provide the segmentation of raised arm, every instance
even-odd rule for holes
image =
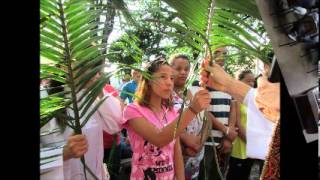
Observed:
[[[178,122],[179,116],[172,122],[163,128],[159,129],[157,128],[145,118],[135,118],[128,121],[129,126],[138,134],[151,143],[159,147],[162,147],[166,145],[181,134],[195,116],[195,115],[209,106],[210,101],[210,97],[207,90],[199,90],[195,95],[191,103],[191,106],[182,112],[181,121],[180,121],[174,137],[174,133],[177,122]]]
[[[129,122],[129,126],[138,134],[151,143],[157,146],[158,147],[162,147],[166,145],[181,134],[181,133],[187,126],[195,116],[195,112],[194,114],[189,108],[183,112],[179,125],[176,131],[176,135],[177,136],[173,137],[174,134],[174,130],[177,123],[178,118],[165,127],[161,129],[157,128],[146,119],[144,118],[139,118],[131,119]]]
[[[244,83],[240,81],[234,79],[223,70],[219,65],[215,64],[208,66],[209,62],[205,61],[202,66],[205,70],[202,71],[200,75],[201,84],[205,84],[210,87],[228,93],[234,97],[238,101],[242,103],[247,95],[251,87]],[[274,122],[280,119],[280,83],[272,83],[268,82],[267,77],[264,75],[263,77],[258,79],[258,86],[256,96],[254,100],[256,106],[263,114],[266,118],[273,122]],[[210,74],[207,73],[210,72]]]
[[[213,88],[217,90],[225,92],[229,94],[237,100],[237,101],[242,102],[247,94],[251,87],[244,83],[235,79],[234,79],[222,69],[223,68],[216,64],[214,64],[211,66],[205,65],[205,69],[208,71],[202,71],[201,74],[201,81],[202,85],[204,83]],[[208,72],[211,72],[209,76],[208,77]]]

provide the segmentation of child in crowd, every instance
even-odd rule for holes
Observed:
[[[146,67],[146,71],[151,75],[151,78],[142,76],[136,94],[137,98],[134,103],[128,105],[124,111],[124,126],[128,131],[129,138],[133,153],[132,160],[132,164],[131,179],[174,179],[183,180],[185,179],[183,162],[179,136],[198,113],[209,106],[210,98],[207,90],[203,89],[199,90],[194,96],[188,108],[182,112],[180,121],[178,121],[179,117],[179,113],[174,109],[172,99],[172,93],[174,85],[174,71],[166,61],[161,58],[153,61]]]

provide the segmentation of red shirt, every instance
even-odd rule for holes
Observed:
[[[114,137],[108,133],[104,131],[103,132],[103,139],[104,149],[111,149],[112,147]],[[117,142],[116,145],[119,145],[120,143],[120,134],[122,132],[117,133],[117,140],[116,138]]]
[[[113,135],[110,134],[104,131],[103,130],[103,135],[104,149],[110,149],[112,148],[113,140],[114,139]],[[119,96],[119,94],[114,87],[108,84],[106,84],[103,89],[103,90],[105,93],[109,93],[113,96],[115,97]],[[120,133],[121,133],[120,131],[117,135],[117,144],[115,145],[119,145],[120,143]]]
[[[105,93],[109,93],[113,96],[115,97],[119,96],[119,94],[114,87],[108,84],[106,84],[103,89],[103,90]]]

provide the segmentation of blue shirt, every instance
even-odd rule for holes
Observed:
[[[120,95],[121,98],[124,102],[128,97],[128,102],[131,103],[133,102],[133,96],[131,94],[134,94],[136,90],[137,86],[137,84],[134,80],[130,80],[132,81],[127,82],[122,88]],[[129,92],[130,94],[128,94]]]

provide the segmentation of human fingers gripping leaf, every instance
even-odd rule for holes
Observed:
[[[63,155],[65,161],[66,160],[73,158],[78,158],[85,154],[88,150],[88,144],[87,140],[84,135],[80,134],[82,135],[73,135],[68,138],[67,143],[64,147],[63,151]]]
[[[204,69],[200,69],[200,74],[199,72],[200,78],[200,86],[202,87],[207,84],[209,79],[208,76],[208,71],[207,73]]]
[[[230,83],[232,81],[232,77],[223,70],[223,68],[216,64],[211,65],[213,66],[208,66],[207,65],[206,70],[210,72],[209,81],[212,83],[207,85],[209,85],[213,88],[217,90],[223,91],[224,93],[227,89],[226,88],[229,82]]]
[[[206,89],[202,88],[201,88],[194,96],[191,102],[191,106],[195,111],[199,113],[200,112],[206,108],[209,107],[210,103],[210,97],[209,93]]]
[[[211,66],[209,66],[209,64],[207,60],[205,60],[202,66],[203,68],[200,73],[200,80],[203,80],[199,83],[201,84],[205,84],[210,87],[220,91],[224,91],[226,90],[226,86],[231,82],[232,77],[223,70],[223,68],[216,64],[214,64]],[[210,72],[210,76],[209,74]]]

